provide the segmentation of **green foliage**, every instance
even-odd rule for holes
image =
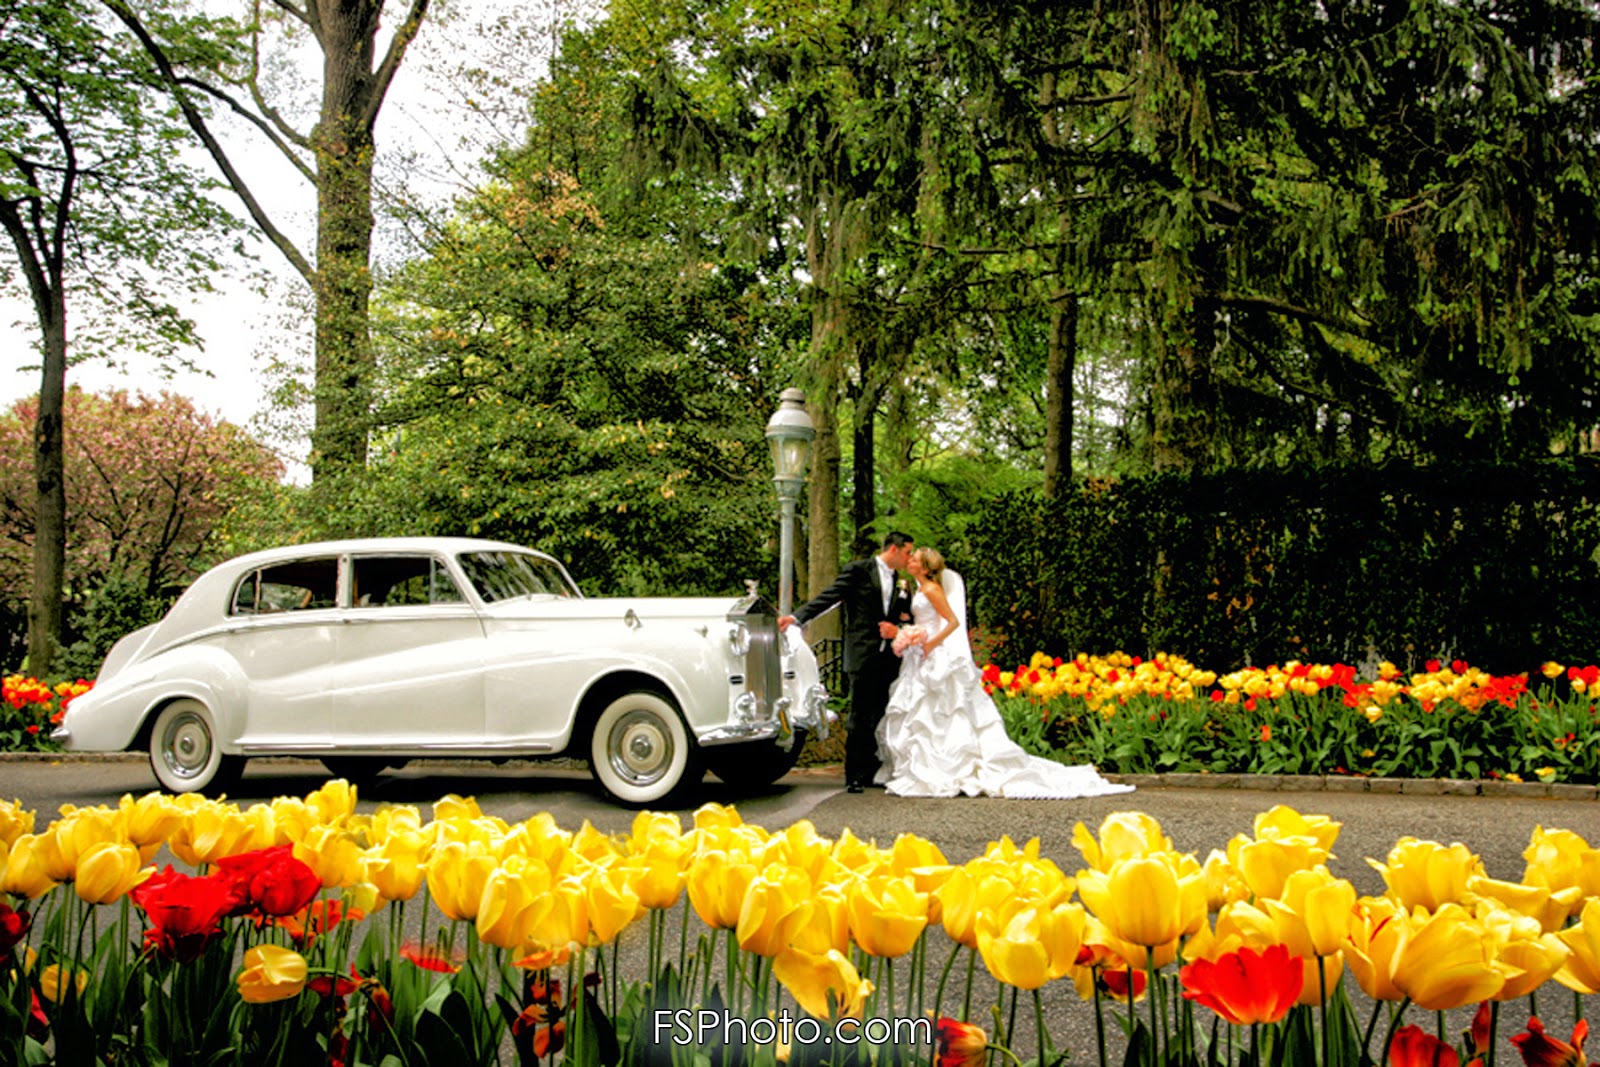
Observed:
[[[1166,649],[1194,660],[1260,664],[1317,655],[1358,664],[1385,653],[1405,666],[1467,653],[1488,669],[1515,669],[1548,659],[1583,663],[1595,658],[1600,590],[1600,469],[1552,461],[1515,467],[1334,468],[1289,472],[1239,471],[1088,482],[1050,505],[1027,493],[994,498],[969,530],[974,558],[968,585],[978,621],[1006,633],[1006,659],[1041,649],[1056,655],[1115,648],[1146,655]]]

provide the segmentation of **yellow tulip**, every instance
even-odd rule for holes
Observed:
[[[587,891],[587,915],[590,931],[599,944],[609,944],[645,910],[640,898],[622,871],[597,869],[585,880]]]
[[[1557,981],[1580,994],[1590,995],[1600,992],[1600,898],[1590,898],[1584,905],[1577,923],[1559,932],[1556,936],[1570,952],[1564,965],[1554,977]]]
[[[1116,812],[1106,817],[1102,822],[1097,836],[1092,836],[1081,821],[1075,825],[1072,842],[1091,869],[1107,873],[1117,860],[1172,850],[1171,839],[1163,834],[1157,820],[1143,812]]]
[[[434,821],[446,821],[461,818],[470,820],[479,818],[483,815],[475,798],[464,797],[454,794],[449,794],[433,803]]]
[[[139,846],[164,843],[183,821],[183,812],[166,794],[148,793],[136,800],[128,793],[120,798],[119,807],[125,833],[130,842]]]
[[[818,955],[825,955],[831,949],[847,954],[850,945],[847,896],[847,890],[838,884],[823,884],[818,887],[808,910],[803,909],[802,918],[791,930],[792,946],[796,949]]]
[[[1410,932],[1396,957],[1393,972],[1394,984],[1420,1007],[1430,1011],[1445,1011],[1496,997],[1506,983],[1506,972],[1497,965],[1486,930],[1458,904],[1445,904],[1431,916],[1420,913],[1410,918]]]
[[[233,806],[207,801],[189,809],[167,841],[168,848],[182,861],[196,867],[212,864],[223,858],[251,850],[256,824]]]
[[[8,801],[0,800],[0,842],[11,847],[23,835],[33,833],[36,819],[35,811],[23,808],[20,800]]]
[[[106,808],[75,809],[54,824],[49,832],[53,838],[53,848],[47,847],[45,853],[48,873],[57,881],[67,881],[73,878],[79,859],[91,846],[108,842],[126,842],[126,836],[117,815]]]
[[[850,886],[847,895],[847,911],[851,936],[857,946],[870,955],[881,957],[896,957],[909,953],[928,923],[928,894],[917,892],[911,879],[886,875],[879,875],[858,880]]]
[[[758,873],[756,866],[745,853],[710,850],[696,857],[687,871],[687,888],[691,904],[701,920],[714,929],[736,929],[746,892]]]
[[[1506,979],[1504,986],[1492,999],[1502,1001],[1513,1001],[1534,992],[1561,969],[1569,955],[1569,950],[1554,934],[1545,932],[1537,919],[1493,906],[1481,907],[1478,916],[1492,944],[1492,952]]]
[[[765,863],[780,862],[803,871],[815,885],[826,881],[826,872],[839,868],[832,856],[834,842],[819,835],[810,821],[802,819],[792,824],[780,835],[771,840],[762,858]]]
[[[1394,967],[1400,952],[1409,936],[1410,928],[1403,909],[1391,898],[1362,898],[1357,904],[1350,932],[1350,942],[1345,951],[1346,963],[1362,989],[1372,999],[1394,1002],[1402,1000],[1406,995],[1394,982]]]
[[[1254,840],[1239,834],[1228,846],[1228,859],[1254,895],[1260,898],[1276,898],[1282,894],[1284,884],[1292,874],[1318,866],[1327,859],[1329,853],[1311,836],[1283,836]]]
[[[1304,815],[1285,805],[1277,805],[1268,811],[1257,815],[1254,822],[1254,836],[1258,839],[1293,837],[1312,837],[1324,853],[1330,853],[1343,824],[1332,820],[1328,816],[1316,814]]]
[[[289,949],[273,944],[261,944],[250,949],[245,953],[242,970],[236,979],[241,998],[248,1003],[268,1003],[291,999],[299,995],[306,984],[307,964],[303,956]]]
[[[320,788],[307,795],[305,804],[314,814],[316,821],[325,825],[338,825],[355,812],[359,790],[345,779],[338,778],[330,780]]]
[[[1208,910],[1215,912],[1230,903],[1247,899],[1252,894],[1250,889],[1224,852],[1213,848],[1202,867],[1206,885]]]
[[[111,904],[147,878],[153,869],[141,869],[140,851],[134,845],[116,842],[100,842],[90,846],[79,855],[73,887],[80,898],[91,904]]]
[[[1583,905],[1583,899],[1600,896],[1600,849],[1590,847],[1585,838],[1571,831],[1560,829],[1547,830],[1537,825],[1523,856],[1527,864],[1523,880],[1527,884],[1544,886],[1556,893],[1571,886],[1579,888],[1579,898],[1571,903],[1571,914],[1575,914]]]
[[[0,878],[0,893],[6,893],[34,900],[58,884],[46,871],[43,850],[45,838],[34,834],[23,834],[13,842]]]
[[[362,875],[364,880],[373,884],[384,898],[391,901],[404,901],[412,899],[420,889],[424,879],[423,856],[426,842],[420,831],[395,828],[386,833],[377,847],[365,850],[361,855]]]
[[[556,882],[548,895],[548,907],[540,906],[537,921],[530,926],[528,933],[533,944],[546,948],[560,949],[572,944],[587,945],[591,932],[591,922],[588,910],[588,892],[583,878],[568,875]]]
[[[253,805],[245,813],[256,822],[258,843],[270,831],[274,844],[290,844],[302,840],[313,826],[319,825],[318,813],[310,807],[304,798],[279,796],[264,805]]]
[[[308,866],[317,874],[326,889],[353,885],[364,878],[363,850],[360,844],[350,832],[337,825],[319,824],[309,828],[304,838],[293,844],[293,855]]]
[[[934,844],[921,836],[909,833],[901,833],[897,837],[890,851],[891,855],[890,864],[893,873],[899,875],[910,875],[920,869],[947,867],[948,863],[942,851]]]
[[[1469,893],[1537,921],[1543,932],[1552,933],[1562,928],[1576,905],[1581,904],[1581,889],[1574,884],[1555,892],[1543,885],[1509,882],[1482,877],[1474,877],[1468,880]]]
[[[791,949],[780,954],[774,959],[773,973],[804,1010],[821,1019],[838,1018],[860,1018],[866,997],[874,990],[872,983],[862,978],[848,958],[836,949],[821,955]]]
[[[1409,910],[1419,907],[1435,913],[1446,904],[1460,904],[1468,898],[1468,880],[1484,873],[1478,856],[1458,842],[1448,846],[1407,836],[1400,839],[1388,855],[1387,863],[1381,864],[1369,858],[1368,863],[1382,874],[1391,896]]]
[[[985,864],[970,864],[952,872],[950,878],[932,892],[932,897],[940,905],[940,920],[948,936],[968,948],[977,949],[976,919],[984,910],[995,907],[1015,893],[1015,884],[995,873]]]
[[[1038,989],[1047,982],[1066,975],[1075,964],[1083,941],[1087,916],[1081,905],[1064,903],[1049,907],[1014,896],[1007,904],[998,910],[981,914],[977,924],[978,948],[987,969],[998,981],[1022,989]]]
[[[469,844],[457,841],[438,847],[426,863],[425,874],[431,900],[449,918],[455,920],[476,920],[485,884],[498,865],[495,857],[480,841]]]
[[[1322,956],[1331,956],[1342,950],[1347,943],[1354,920],[1357,895],[1354,886],[1345,879],[1334,878],[1325,867],[1319,866],[1310,870],[1293,873],[1286,881],[1279,900],[1282,906],[1293,911],[1304,926],[1307,943],[1304,948],[1311,953]],[[1292,944],[1292,954],[1306,954]]]
[[[423,827],[420,811],[415,805],[397,805],[385,804],[371,815],[370,831],[374,842],[381,842],[393,833],[422,833]]]
[[[47,999],[54,1003],[60,1003],[68,991],[66,985],[69,974],[76,994],[81,997],[87,987],[89,979],[88,973],[84,971],[64,971],[58,964],[51,964],[40,971],[39,982],[40,992]]]
[[[884,854],[873,845],[862,841],[847,827],[834,842],[831,858],[848,871],[864,874],[875,872],[879,867],[884,865]]]
[[[528,913],[535,903],[549,895],[550,883],[548,874],[542,865],[530,862],[526,857],[512,855],[489,872],[482,886],[473,921],[479,940],[503,949],[519,951],[526,947],[528,925],[533,918]]]
[[[811,903],[812,889],[810,881],[802,871],[780,864],[771,864],[751,882],[743,901],[736,927],[736,937],[741,948],[767,958],[775,957],[792,943],[796,929],[807,922],[814,907]]]
[[[659,845],[650,845],[648,850],[630,857],[619,869],[627,872],[634,890],[644,907],[654,910],[664,910],[674,907],[681,896],[686,877],[681,865],[681,857],[673,855]]]
[[[709,801],[694,812],[693,825],[696,830],[739,827],[743,825],[743,821],[734,806],[726,806]]]
[[[1148,948],[1175,943],[1180,936],[1197,931],[1205,922],[1207,898],[1204,875],[1192,857],[1180,857],[1172,853],[1159,853],[1146,856],[1125,858],[1114,863],[1109,872],[1088,871],[1080,875],[1077,888],[1086,906],[1120,939]]]

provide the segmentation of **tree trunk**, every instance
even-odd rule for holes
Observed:
[[[1048,364],[1046,382],[1046,437],[1044,447],[1044,469],[1043,492],[1047,500],[1054,499],[1060,490],[1070,483],[1072,476],[1074,381],[1077,351],[1079,298],[1075,292],[1062,292],[1052,302],[1051,322],[1048,345]]]
[[[370,409],[370,381],[374,360],[367,313],[371,289],[370,252],[373,227],[371,188],[375,146],[369,121],[378,5],[366,0],[324,6],[324,78],[320,119],[311,137],[318,168],[318,225],[316,275],[315,368],[316,385],[312,467],[314,482],[341,471],[360,470],[365,466]]]
[[[838,573],[840,564],[838,521],[838,510],[841,458],[836,409],[836,386],[830,381],[823,381],[808,400],[816,432],[808,491],[808,576],[807,595],[811,596],[830,585]]]
[[[58,277],[43,304],[36,302],[44,342],[42,380],[34,437],[34,458],[36,499],[32,583],[28,612],[28,670],[36,677],[45,678],[60,647],[63,616],[62,604],[65,545],[64,425],[63,418],[67,346],[64,291]]]

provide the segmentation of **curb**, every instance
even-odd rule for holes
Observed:
[[[1259,791],[1397,794],[1435,796],[1479,796],[1593,800],[1600,799],[1600,786],[1564,783],[1510,782],[1499,780],[1370,778],[1341,775],[1256,775],[1237,773],[1186,773],[1122,774],[1108,773],[1103,776],[1109,781],[1139,788],[1229,789]],[[83,763],[146,763],[148,758],[144,753],[0,752],[0,763],[78,764]],[[430,760],[433,768],[531,766],[547,768],[584,767],[583,762],[559,757],[533,760]],[[797,767],[784,776],[788,779],[843,783],[842,765]],[[252,765],[300,765],[319,762],[313,757],[268,756],[251,758]]]

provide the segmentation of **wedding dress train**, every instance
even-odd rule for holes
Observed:
[[[1069,766],[1028,754],[1008,737],[998,708],[983,688],[979,672],[972,659],[964,625],[930,653],[917,646],[907,649],[877,734],[883,764],[875,779],[893,794],[916,797],[988,796],[1006,798],[1078,798],[1131,792],[1134,787],[1107,782],[1091,765]],[[913,622],[933,635],[946,624],[928,598],[919,592],[912,600]],[[946,569],[943,580],[957,618],[964,620],[964,592],[959,575]]]

